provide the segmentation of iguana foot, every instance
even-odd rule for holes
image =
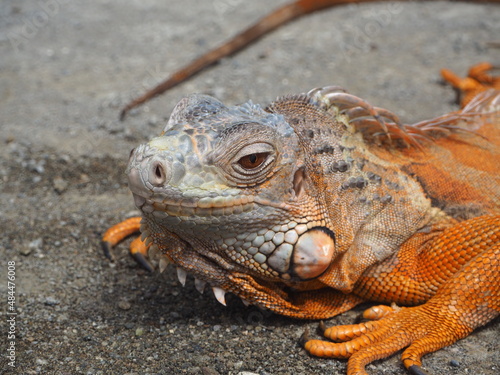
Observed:
[[[348,358],[348,375],[366,375],[365,366],[373,361],[386,357],[405,347],[409,346],[402,354],[403,363],[407,369],[416,374],[423,374],[421,368],[421,358],[424,354],[435,351],[450,344],[467,335],[471,331],[466,327],[454,327],[446,324],[446,315],[437,316],[433,310],[429,310],[427,304],[418,307],[404,308],[379,321],[372,321],[354,325],[337,326],[326,329],[324,333],[325,337],[338,342],[334,343],[321,340],[310,340],[305,343],[304,347],[310,354],[321,357]]]
[[[500,265],[500,244],[495,234],[491,238],[491,247],[474,258],[438,290],[436,294],[426,303],[420,306],[405,308],[398,308],[381,313],[386,316],[376,321],[370,321],[360,324],[331,327],[324,331],[324,336],[336,342],[331,342],[320,340],[309,340],[304,345],[305,349],[313,355],[321,357],[349,358],[348,365],[348,375],[366,375],[365,366],[375,360],[384,358],[407,346],[402,355],[403,365],[414,374],[425,374],[421,368],[421,356],[447,346],[470,334],[474,330],[500,314],[500,280],[490,287],[486,286],[489,279]]]
[[[493,65],[487,62],[483,62],[475,65],[470,68],[467,77],[461,78],[451,71],[447,69],[442,69],[441,74],[444,80],[448,82],[455,88],[459,90],[459,94],[461,106],[464,107],[479,93],[491,88],[500,88],[500,77],[492,76],[489,72],[495,68]]]
[[[132,217],[113,226],[108,229],[103,236],[101,244],[105,255],[108,259],[113,260],[111,249],[117,244],[127,237],[140,231],[140,225],[141,217]],[[151,272],[153,271],[153,267],[147,259],[148,245],[138,237],[133,240],[130,246],[130,254],[138,264],[142,266],[145,269]]]

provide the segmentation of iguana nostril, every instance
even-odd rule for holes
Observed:
[[[163,186],[167,181],[167,171],[166,167],[162,162],[157,160],[152,163],[151,168],[150,179],[150,183],[154,186]]]
[[[162,169],[158,164],[155,169],[155,173],[157,177],[157,178],[161,179],[163,176],[163,171]]]

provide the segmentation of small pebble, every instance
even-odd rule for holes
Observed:
[[[24,256],[27,256],[31,254],[32,250],[32,248],[28,246],[29,247],[24,247],[19,250],[20,254]]]
[[[29,244],[29,248],[33,250],[40,250],[43,244],[43,238],[38,238],[34,240],[32,240]]]
[[[90,178],[87,174],[83,173],[80,176],[79,184],[80,183],[86,183],[90,182]]]
[[[45,299],[44,304],[48,306],[54,306],[59,304],[60,303],[59,300],[58,300],[51,296],[50,296]]]
[[[68,182],[61,177],[59,176],[58,176],[53,179],[53,186],[55,190],[58,194],[62,194],[67,188],[68,186]]]
[[[452,360],[449,362],[450,366],[455,367],[460,367],[460,362],[456,360]]]
[[[243,361],[240,361],[233,363],[233,368],[236,370],[242,369],[240,368],[243,367],[244,363]]]
[[[118,307],[122,310],[129,310],[131,308],[131,304],[127,301],[126,301],[123,300],[118,302]]]

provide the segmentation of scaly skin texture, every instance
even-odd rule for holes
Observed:
[[[141,229],[144,242],[134,242],[133,252],[144,256],[148,246],[163,270],[168,262],[176,264],[181,283],[190,272],[200,290],[209,282],[218,300],[224,303],[224,292],[232,292],[248,302],[287,316],[308,319],[326,319],[343,312],[366,300],[394,304],[392,308],[371,308],[365,316],[380,320],[325,330],[325,336],[341,343],[305,339],[305,349],[315,356],[349,358],[348,375],[365,374],[365,364],[405,348],[402,359],[407,369],[421,374],[421,356],[454,342],[500,315],[500,91],[488,90],[473,98],[462,111],[412,125],[402,125],[397,116],[335,88],[324,88],[302,95],[281,98],[264,109],[251,103],[229,108],[210,96],[192,95],[179,102],[160,136],[133,150],[128,169],[129,180],[136,204],[143,214]],[[107,231],[103,241],[108,249],[140,225],[135,217]]]

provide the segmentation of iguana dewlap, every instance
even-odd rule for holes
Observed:
[[[396,116],[333,87],[279,99],[265,109],[250,102],[229,108],[214,98],[196,94],[179,101],[161,135],[132,151],[127,174],[136,205],[143,212],[142,233],[146,244],[158,255],[161,267],[168,261],[178,266],[181,280],[188,273],[194,275],[199,290],[208,282],[221,302],[225,292],[232,292],[246,301],[287,316],[310,319],[324,319],[339,314],[366,300],[413,307],[390,309],[381,320],[328,329],[324,335],[340,343],[312,340],[305,343],[306,350],[317,356],[349,357],[348,374],[364,374],[364,365],[408,346],[402,355],[405,366],[419,373],[420,357],[464,337],[500,314],[500,91],[489,90],[477,96],[462,111],[412,125],[402,125]],[[107,235],[137,231],[139,219],[133,218]]]

